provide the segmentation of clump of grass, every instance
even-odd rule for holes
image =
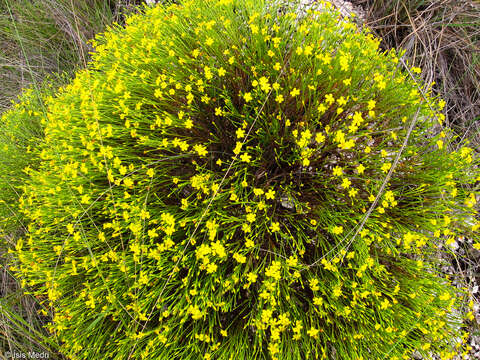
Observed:
[[[355,0],[354,4],[363,5],[366,11],[366,25],[370,27],[374,33],[382,39],[382,47],[404,49],[406,58],[423,69],[422,78],[433,85],[433,91],[446,100],[444,112],[447,118],[446,124],[451,125],[460,136],[471,139],[477,147],[480,142],[479,120],[480,116],[480,35],[478,31],[480,27],[480,2],[465,0],[445,0],[441,1],[425,0],[404,0],[400,1],[384,0]]]
[[[480,223],[471,221],[478,191],[466,188],[479,180],[478,159],[468,145],[452,151],[448,145],[457,138],[447,130],[437,133],[431,128],[444,122],[444,101],[418,85],[418,67],[404,69],[396,51],[379,52],[379,40],[329,9],[299,18],[292,12],[256,1],[207,0],[154,8],[128,18],[126,29],[115,25],[93,42],[96,50],[92,63],[46,103],[45,142],[33,151],[41,161],[27,170],[29,179],[19,203],[28,223],[28,233],[16,242],[15,253],[20,263],[13,268],[55,314],[48,328],[66,356],[81,359],[103,358],[208,359],[292,359],[307,358],[376,359],[409,357],[415,349],[426,356],[433,351],[451,359],[462,320],[446,314],[458,306],[461,296],[439,273],[438,246],[449,243],[454,234],[478,231]]]

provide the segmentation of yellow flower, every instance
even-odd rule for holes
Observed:
[[[386,173],[391,167],[391,163],[384,163],[381,168],[382,171]]]
[[[256,217],[257,216],[253,213],[248,213],[246,216],[246,220],[249,222],[254,222]]]
[[[380,307],[382,310],[386,309],[391,306],[391,305],[388,299],[385,298],[382,302],[381,301]]]
[[[213,241],[210,247],[212,251],[212,253],[217,255],[219,258],[223,258],[227,256],[226,253],[224,246],[218,241],[214,242]]]
[[[237,136],[237,139],[243,138],[245,135],[245,130],[244,130],[240,128],[238,128],[236,132],[235,132]]]
[[[421,68],[417,67],[413,67],[412,66],[411,71],[418,74],[422,72]]]
[[[319,306],[323,304],[323,298],[319,297],[314,297],[313,300],[314,305],[315,305]]]
[[[261,210],[265,209],[266,205],[264,202],[265,201],[260,201],[257,206],[259,210]]]
[[[300,93],[299,89],[295,88],[294,87],[290,93],[291,96],[294,97],[295,97],[300,94]]]
[[[325,97],[325,101],[329,104],[331,105],[332,104],[336,101],[335,100],[332,94],[326,94]]]
[[[192,318],[192,319],[197,320],[201,318],[202,318],[202,313],[198,307],[199,306],[196,306],[190,305],[188,309],[188,313],[191,314]]]
[[[245,263],[246,261],[246,257],[236,252],[233,256],[234,259],[239,263]]]
[[[73,224],[69,223],[67,226],[67,230],[69,234],[73,234],[74,232],[74,228]]]
[[[341,186],[345,189],[346,189],[351,185],[351,181],[347,178],[344,178],[342,183]]]
[[[298,261],[298,259],[292,255],[287,259],[287,261],[286,262],[288,266],[293,267],[297,265]]]
[[[355,189],[353,188],[349,190],[349,193],[348,193],[350,197],[355,197],[357,195],[358,191],[358,189]]]
[[[281,270],[281,262],[277,261],[273,261],[271,265],[265,269],[265,275],[269,277],[272,277],[277,280],[280,280],[281,276],[280,272]]]
[[[217,269],[217,265],[213,263],[209,263],[207,266],[207,270],[206,268],[207,273],[214,273]]]
[[[259,196],[264,194],[264,191],[262,189],[258,188],[254,188],[254,190],[253,191],[256,196]]]
[[[205,146],[199,144],[195,144],[193,148],[198,154],[198,155],[202,157],[207,155],[208,152]]]
[[[237,142],[235,147],[233,151],[234,154],[238,155],[240,152],[243,145],[241,142]]]
[[[205,66],[204,69],[205,78],[208,80],[212,79],[213,75],[212,76],[211,69],[207,66]]]
[[[269,189],[267,193],[265,195],[266,199],[274,199],[275,191],[274,191],[271,189]]]
[[[90,196],[86,194],[82,196],[81,201],[82,204],[88,204],[90,201]]]
[[[262,77],[259,79],[259,83],[261,88],[264,92],[268,92],[271,88],[270,84],[269,83],[267,78],[266,77]]]
[[[246,153],[242,154],[240,157],[241,161],[248,163],[250,162],[251,158],[251,156]]]
[[[270,229],[272,232],[276,232],[280,230],[280,224],[277,222],[272,222]]]
[[[335,134],[335,141],[341,144],[344,144],[345,142],[345,135],[342,130],[338,130]]]
[[[444,293],[439,296],[440,301],[441,300],[444,301],[448,301],[451,297],[451,295],[447,292]]]
[[[316,134],[315,140],[317,143],[321,143],[325,140],[325,136],[321,133],[320,132]]]
[[[315,327],[312,326],[310,330],[307,331],[307,334],[312,337],[316,339],[318,336],[318,332],[319,334],[320,330],[315,328]]]
[[[247,280],[252,283],[256,282],[257,278],[257,274],[253,272],[250,272],[247,276]]]
[[[245,93],[243,96],[246,103],[247,101],[247,103],[252,100],[252,96],[250,92]]]
[[[343,233],[343,227],[341,226],[335,226],[332,231],[335,235],[339,235],[339,234]]]
[[[342,168],[338,166],[336,166],[333,170],[333,175],[336,176],[341,176],[343,172]]]
[[[365,169],[364,165],[362,164],[358,165],[357,168],[358,174],[363,174]]]
[[[341,97],[337,99],[337,103],[341,106],[345,105],[347,102],[347,101],[342,95]]]

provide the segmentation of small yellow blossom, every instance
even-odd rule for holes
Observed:
[[[351,181],[347,178],[344,178],[341,185],[344,189],[346,189],[351,185]]]
[[[381,168],[382,171],[386,173],[391,167],[391,163],[384,163]]]
[[[233,258],[239,263],[245,263],[246,261],[246,257],[242,255],[237,252],[235,254],[234,252]]]
[[[320,330],[315,328],[315,327],[312,326],[307,332],[308,335],[316,339],[318,336],[318,332],[319,334]]]
[[[247,274],[247,280],[251,283],[252,283],[256,282],[257,278],[257,274],[253,272],[251,272]]]
[[[243,153],[240,157],[241,161],[244,162],[249,163],[251,159],[251,156],[249,154],[245,153]]]
[[[290,93],[291,96],[294,97],[295,97],[300,94],[300,90],[296,88],[293,88]]]
[[[266,199],[274,199],[275,191],[274,191],[271,189],[269,189],[267,193],[265,195]]]
[[[363,174],[365,169],[365,166],[363,164],[359,164],[357,167],[358,174]]]
[[[271,227],[270,225],[270,229],[272,232],[276,232],[280,230],[280,224],[277,222],[272,222]]]
[[[341,226],[335,226],[332,231],[335,235],[339,235],[339,234],[343,233],[343,227]]]

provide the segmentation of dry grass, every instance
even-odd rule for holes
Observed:
[[[352,4],[363,7],[366,14],[366,25],[383,40],[382,46],[386,49],[394,47],[404,49],[406,58],[413,65],[420,66],[423,70],[422,76],[427,83],[434,83],[432,90],[445,99],[446,103],[447,126],[452,126],[460,137],[470,138],[480,149],[480,2],[471,0],[352,0]]]
[[[54,76],[55,82],[59,85],[79,68],[84,67],[88,57],[88,52],[92,50],[87,43],[95,34],[104,30],[107,25],[116,22],[122,23],[125,14],[133,9],[141,0],[86,0],[82,1],[72,0],[0,0],[0,81],[3,86],[0,95],[0,112],[5,110],[22,90],[30,85],[41,83],[46,76]],[[59,77],[63,72],[68,77]]]

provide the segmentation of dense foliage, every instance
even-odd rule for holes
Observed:
[[[36,161],[35,149],[42,141],[43,136],[42,121],[44,99],[53,92],[50,86],[46,85],[42,92],[36,93],[32,87],[27,89],[19,96],[18,101],[10,110],[2,114],[0,122],[0,236],[8,235],[23,228],[23,220],[19,213],[19,199],[25,179],[24,168]]]
[[[472,185],[478,180],[477,161],[471,148],[461,145],[453,152],[449,132],[433,130],[443,124],[443,102],[419,87],[412,74],[420,69],[403,69],[398,53],[378,51],[378,40],[329,8],[300,17],[288,9],[265,5],[262,1],[205,0],[152,8],[128,19],[126,29],[116,26],[96,38],[92,64],[46,102],[45,141],[34,150],[41,162],[26,169],[30,177],[21,200],[21,209],[30,222],[27,235],[17,242],[18,270],[37,295],[51,306],[53,317],[50,331],[63,342],[63,352],[73,359],[278,359],[327,358],[335,353],[337,359],[404,359],[416,349],[422,354],[437,353],[450,359],[461,335],[451,309],[459,307],[459,294],[438,274],[438,255],[456,235],[479,229],[473,216],[476,200]]]

